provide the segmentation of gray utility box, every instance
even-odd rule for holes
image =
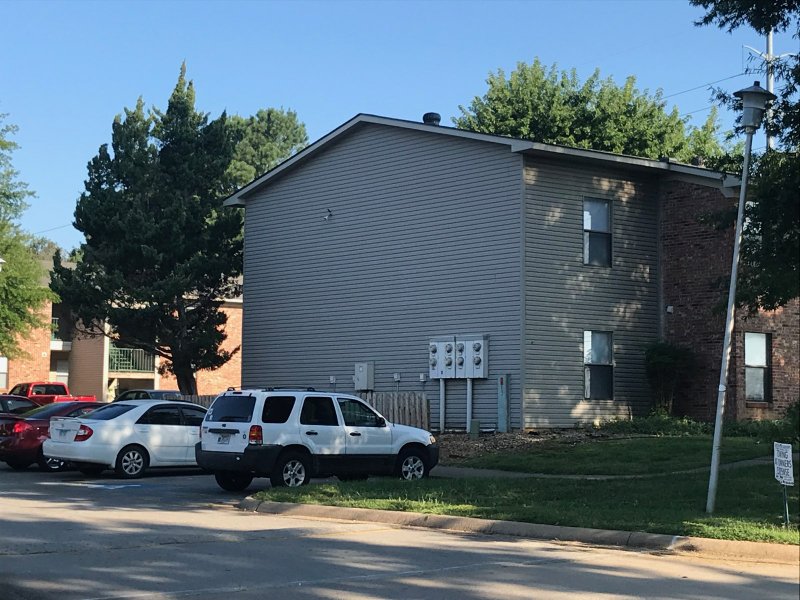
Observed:
[[[369,391],[374,390],[374,362],[361,362],[355,363],[354,382],[354,389],[357,391]]]

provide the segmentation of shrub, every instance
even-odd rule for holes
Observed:
[[[644,435],[669,436],[690,436],[708,434],[712,432],[712,427],[707,423],[700,422],[687,418],[674,417],[655,411],[649,416],[623,420],[615,419],[601,423],[597,429],[609,433],[635,434]]]
[[[685,348],[665,342],[656,342],[647,347],[645,353],[645,363],[647,377],[654,396],[654,407],[657,412],[667,415],[672,413],[675,391],[682,382],[691,371],[694,365],[694,357],[691,351]]]

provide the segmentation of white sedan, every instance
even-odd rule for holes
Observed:
[[[124,478],[138,478],[150,467],[196,466],[194,445],[199,441],[200,429],[207,409],[187,402],[140,401],[110,403],[81,418],[52,418],[50,426],[50,439],[44,440],[43,451],[45,456],[73,463],[83,474],[94,475],[112,467],[118,476]]]

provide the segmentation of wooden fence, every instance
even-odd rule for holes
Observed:
[[[391,422],[422,428],[427,430],[429,426],[428,400],[424,393],[410,392],[367,392],[358,395],[367,402]]]
[[[218,395],[188,395],[184,394],[182,399],[208,408],[213,401]]]
[[[427,429],[429,428],[429,409],[427,397],[424,393],[410,392],[365,392],[359,396],[372,406],[391,422]],[[183,399],[208,408],[217,395],[183,395]]]

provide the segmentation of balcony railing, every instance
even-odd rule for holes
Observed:
[[[51,317],[51,341],[61,341],[64,339],[60,337],[59,325],[59,317]]]
[[[155,356],[141,349],[123,348],[116,347],[112,344],[109,350],[109,372],[131,372],[152,373],[155,369]]]

